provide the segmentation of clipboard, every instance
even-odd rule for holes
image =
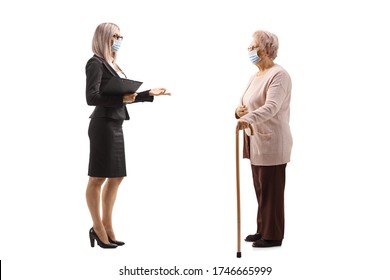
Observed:
[[[102,95],[122,95],[134,93],[139,89],[143,82],[117,77],[111,77],[107,84],[105,85],[103,89],[100,90]]]

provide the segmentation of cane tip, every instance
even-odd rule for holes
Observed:
[[[237,258],[241,258],[241,252],[237,252]]]

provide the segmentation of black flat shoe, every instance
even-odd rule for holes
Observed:
[[[257,241],[261,239],[261,234],[259,233],[255,233],[257,234],[249,235],[245,238],[245,241],[249,242],[253,242]]]
[[[263,248],[270,247],[281,246],[282,242],[282,240],[268,240],[260,239],[252,244],[253,247]]]
[[[91,245],[91,247],[94,247],[95,243],[95,239],[97,243],[101,248],[110,249],[115,248],[119,245],[108,243],[110,244],[107,244],[103,243],[97,235],[93,228],[94,227],[92,227],[89,232],[90,241]]]
[[[109,236],[108,238],[110,243],[115,244],[118,246],[122,246],[125,245],[125,242],[121,241],[112,240]]]

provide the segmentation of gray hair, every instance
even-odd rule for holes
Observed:
[[[261,30],[259,30],[254,32],[253,37],[258,43],[259,47],[268,55],[270,59],[274,60],[277,56],[278,48],[279,46],[278,37],[274,34],[270,32]]]

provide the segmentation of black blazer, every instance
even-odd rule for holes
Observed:
[[[108,96],[100,94],[100,88],[103,88],[112,76],[120,77],[113,68],[101,58],[95,55],[89,59],[86,65],[86,95],[87,105],[97,106],[89,118],[103,117],[121,120],[130,120],[126,106],[123,102],[123,96]],[[154,100],[154,96],[149,96],[149,90],[147,91],[139,92],[134,102],[142,102],[147,101],[151,102]]]

